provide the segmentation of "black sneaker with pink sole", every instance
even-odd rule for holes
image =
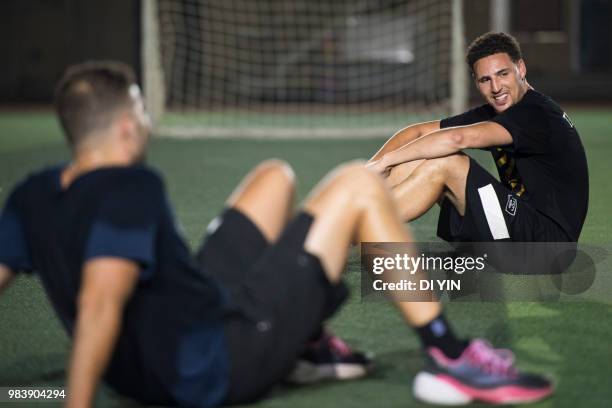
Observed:
[[[299,357],[295,367],[287,379],[288,382],[294,384],[310,384],[322,381],[331,380],[349,380],[361,378],[365,376],[372,371],[373,366],[371,357],[361,352],[353,350],[339,337],[325,331],[319,340],[308,345],[304,353]]]

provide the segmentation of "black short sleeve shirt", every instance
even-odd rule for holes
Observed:
[[[587,163],[585,152],[576,128],[568,116],[556,103],[546,96],[534,90],[528,90],[519,102],[498,115],[490,105],[483,105],[462,114],[441,120],[441,128],[468,125],[484,121],[493,121],[504,127],[512,137],[513,141],[510,145],[487,148],[492,154],[502,183],[514,193],[523,199],[528,200],[533,207],[559,224],[568,236],[568,240],[577,241],[587,214],[589,188]]]
[[[47,169],[31,176],[12,191],[0,216],[0,262],[17,271],[35,271],[40,277],[53,306],[67,331],[72,335],[77,315],[76,300],[78,296],[83,264],[98,257],[117,257],[133,261],[141,266],[139,282],[124,310],[123,326],[105,377],[119,391],[144,401],[164,401],[171,405],[186,405],[195,400],[200,401],[202,406],[218,405],[225,397],[229,379],[229,365],[222,322],[225,311],[225,295],[220,286],[197,267],[178,229],[166,196],[162,180],[156,172],[143,166],[101,168],[82,175],[65,190],[60,185],[61,167]]]

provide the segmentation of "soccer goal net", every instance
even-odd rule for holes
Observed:
[[[250,137],[355,137],[384,136],[412,122],[451,113],[464,108],[466,97],[461,0],[145,0],[142,4],[143,41],[142,45],[144,93],[156,122],[156,133],[169,136]]]

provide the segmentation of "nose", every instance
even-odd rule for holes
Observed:
[[[496,78],[492,78],[491,81],[491,89],[493,93],[498,93],[500,89],[500,85]]]

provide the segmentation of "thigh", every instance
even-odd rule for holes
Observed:
[[[294,190],[294,176],[291,167],[286,163],[279,160],[270,159],[261,163],[248,173],[239,185],[227,200],[227,206],[238,210],[247,216],[258,228],[269,242],[274,242],[282,231],[292,211]]]
[[[301,213],[287,226],[276,244],[272,245],[258,261],[243,284],[238,301],[241,313],[231,316],[226,322],[226,332],[230,355],[231,381],[228,403],[244,403],[258,399],[276,384],[284,379],[293,367],[297,358],[313,335],[320,327],[321,322],[335,311],[347,296],[346,288],[343,284],[331,285],[327,279],[318,258],[304,250],[304,241],[314,219],[306,213]]]
[[[531,206],[527,200],[518,196],[502,184],[475,161],[470,158],[470,167],[467,177],[465,191],[465,215],[461,216],[449,200],[444,200],[441,206],[438,228],[438,235],[445,240],[450,241],[493,242],[500,241],[525,242],[565,241],[567,238],[558,225]]]
[[[448,241],[490,242],[511,239],[510,230],[516,219],[509,214],[507,208],[502,207],[502,201],[505,205],[508,194],[512,196],[511,192],[474,160],[470,158],[470,164],[465,184],[464,201],[466,207],[462,216],[449,199],[444,199],[442,203],[438,223],[438,236]]]
[[[417,167],[425,161],[424,159],[422,160],[417,160],[409,162],[402,163],[393,167],[390,172],[388,176],[385,180],[388,186],[392,188],[399,184],[408,178]]]
[[[233,208],[229,208],[212,220],[207,229],[202,245],[195,255],[201,270],[213,277],[228,289],[241,283],[247,274],[270,246],[260,230],[251,219],[241,212]]]

